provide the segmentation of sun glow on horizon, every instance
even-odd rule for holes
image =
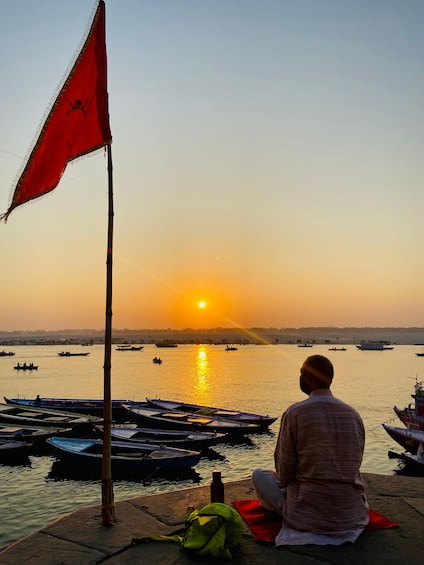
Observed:
[[[207,305],[205,301],[202,300],[198,302],[198,307],[201,309],[205,309]]]

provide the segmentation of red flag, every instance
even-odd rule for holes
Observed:
[[[68,162],[111,143],[112,139],[109,123],[107,83],[107,60],[105,38],[105,2],[100,0],[85,42],[49,113],[22,173],[17,183],[9,209],[1,218],[5,220],[15,208],[24,203],[52,191],[59,183]]]

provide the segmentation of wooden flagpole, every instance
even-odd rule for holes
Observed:
[[[111,526],[115,524],[115,511],[111,465],[111,435],[112,413],[111,382],[111,361],[112,339],[112,267],[113,233],[114,210],[113,203],[113,173],[111,144],[107,144],[108,173],[108,229],[107,244],[106,277],[106,298],[104,360],[104,402],[103,417],[104,421],[102,467],[102,517],[104,526]]]

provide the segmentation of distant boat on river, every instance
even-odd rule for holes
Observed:
[[[122,344],[124,345],[120,345],[115,349],[118,351],[140,351],[145,348],[143,347],[145,346],[136,346],[128,344]]]
[[[91,353],[87,352],[81,352],[79,353],[67,351],[63,351],[58,353],[58,356],[63,357],[82,356],[87,356]]]
[[[395,348],[393,347],[388,345],[388,342],[382,341],[365,341],[360,344],[355,346],[360,350],[371,351],[375,351],[392,350]]]
[[[15,364],[14,369],[17,370],[22,370],[26,371],[27,370],[31,371],[34,370],[38,370],[38,365],[34,365],[32,362],[28,364],[26,362],[21,365],[19,362],[16,366]]]

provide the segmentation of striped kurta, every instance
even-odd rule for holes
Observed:
[[[364,482],[359,470],[362,461],[365,439],[363,422],[356,410],[333,396],[330,390],[322,389],[312,392],[308,399],[290,406],[282,416],[279,435],[275,451],[275,469],[284,492],[283,515],[283,528],[279,535],[280,543],[288,543],[295,529],[300,540],[294,543],[315,543],[313,534],[339,536],[347,541],[355,539],[368,523],[368,506],[364,490]]]

